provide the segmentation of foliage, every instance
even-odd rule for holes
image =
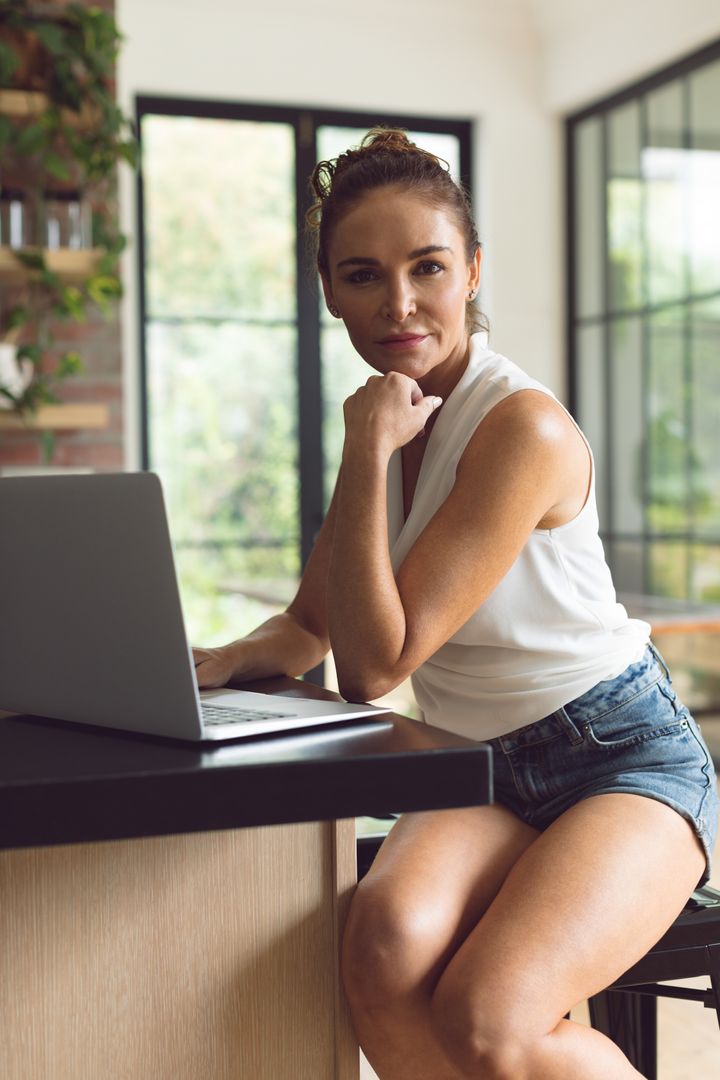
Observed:
[[[153,316],[182,316],[189,311],[198,316],[267,319],[290,322],[295,318],[295,259],[293,161],[293,133],[290,125],[149,115],[142,119],[144,190],[149,257],[147,285],[148,307]]]
[[[107,205],[108,185],[120,160],[135,165],[136,145],[130,121],[117,106],[111,81],[121,38],[112,15],[96,7],[73,3],[51,16],[22,0],[0,0],[3,34],[0,38],[0,88],[22,85],[31,90],[40,90],[47,96],[47,107],[39,114],[22,121],[0,115],[0,151],[8,173],[17,172],[32,205],[41,205],[43,189],[50,183],[79,191],[86,200],[94,196],[93,241],[96,257],[93,273],[76,284],[68,284],[50,269],[42,249],[28,248],[15,253],[27,272],[28,281],[0,314],[0,338],[18,344],[17,361],[29,360],[36,369],[31,383],[20,395],[0,386],[0,392],[20,414],[33,411],[41,404],[56,400],[54,385],[82,370],[81,356],[72,350],[53,358],[53,325],[59,322],[83,322],[93,308],[107,314],[122,291],[116,269],[118,257],[126,242],[117,227],[116,215]]]
[[[290,328],[245,326],[228,323],[210,326],[190,320],[179,323],[152,325],[149,338],[151,465],[162,477],[176,551],[186,620],[194,640],[215,644],[248,630],[292,599],[299,570],[295,400],[292,392],[295,337]]]
[[[0,0],[3,24],[18,35],[9,42],[0,42],[0,85],[9,86],[22,63],[18,51],[28,38],[39,42],[37,59],[33,67],[43,75],[30,73],[30,80],[48,96],[48,108],[35,120],[19,127],[5,122],[0,137],[4,137],[6,149],[15,149],[24,157],[33,158],[46,175],[82,186],[110,175],[119,159],[135,164],[137,150],[130,123],[116,104],[110,79],[122,39],[112,16],[98,8],[71,2],[60,16],[41,17],[23,0]],[[90,127],[78,122],[90,114],[93,118]]]

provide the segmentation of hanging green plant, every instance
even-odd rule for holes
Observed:
[[[118,162],[136,165],[137,149],[132,123],[115,102],[113,80],[115,64],[122,39],[112,15],[100,8],[71,3],[64,8],[18,0],[0,0],[0,89],[24,93],[31,104],[24,114],[0,115],[0,155],[3,165],[0,182],[23,190],[30,219],[41,220],[48,190],[58,190],[92,206],[92,267],[83,279],[69,282],[51,268],[40,235],[12,251],[23,278],[0,307],[0,341],[15,345],[18,368],[33,364],[32,378],[9,385],[0,382],[0,395],[19,414],[35,411],[39,405],[56,401],[55,386],[82,370],[82,358],[76,350],[54,355],[54,323],[85,321],[91,308],[107,314],[122,293],[116,265],[127,240],[119,231],[116,212],[108,206]]]

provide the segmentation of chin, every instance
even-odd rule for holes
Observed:
[[[402,374],[416,381],[418,381],[425,377],[433,370],[433,366],[425,364],[415,363],[409,358],[403,359],[398,358],[392,362],[387,362],[381,367],[379,366],[375,369],[384,374],[392,372]]]
[[[398,372],[416,380],[426,376],[441,363],[443,358],[433,348],[432,355],[423,354],[419,355],[413,352],[402,353],[397,355],[379,355],[374,350],[368,354],[371,358],[365,358],[367,363],[377,371],[381,373]]]

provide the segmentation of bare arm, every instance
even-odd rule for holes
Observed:
[[[498,405],[478,427],[461,460],[453,490],[413,546],[394,577],[388,549],[386,503],[388,448],[399,436],[383,441],[373,429],[373,410],[396,432],[396,403],[389,405],[390,387],[377,386],[375,404],[360,401],[346,412],[346,440],[329,579],[328,606],[329,629],[342,694],[357,700],[373,700],[400,683],[458,630],[506,574],[536,527],[561,524],[579,512],[587,493],[589,458],[580,434],[561,408],[546,395],[531,391],[517,393]],[[361,437],[370,429],[372,438]]]

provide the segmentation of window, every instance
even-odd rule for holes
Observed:
[[[701,603],[720,602],[720,333],[720,41],[670,69],[568,119],[569,353],[572,407],[593,448],[598,470],[598,502],[602,534],[618,589],[626,593],[654,595]]]
[[[143,163],[139,182],[143,387],[143,464],[159,473],[164,485],[190,639],[210,646],[246,632],[289,601],[324,514],[337,470],[342,440],[342,400],[368,377],[367,369],[319,300],[316,275],[308,265],[302,228],[310,198],[307,180],[317,159],[336,156],[378,123],[402,125],[420,144],[447,159],[456,177],[470,182],[470,123],[408,117],[347,114],[143,97],[137,103]]]

